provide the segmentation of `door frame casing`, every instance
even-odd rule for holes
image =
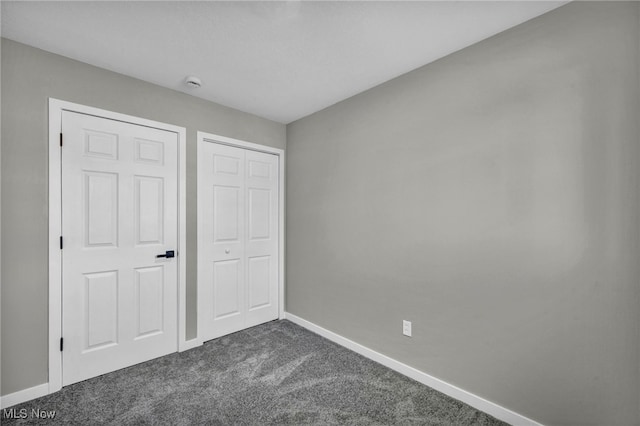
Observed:
[[[216,143],[228,146],[271,154],[279,156],[278,171],[278,240],[278,294],[278,319],[285,319],[285,313],[284,309],[285,295],[285,209],[285,151],[281,149],[227,137],[205,132],[197,131],[197,144],[198,160],[200,156],[201,145],[205,143]],[[201,332],[204,326],[203,309],[203,302],[198,296],[197,311],[198,337],[203,344],[204,338]],[[197,203],[197,226],[203,215],[203,204],[198,198]],[[198,235],[197,245],[198,249],[198,256],[197,261],[199,265],[200,259],[202,240]],[[197,166],[197,180],[198,186],[202,181],[201,168]],[[198,265],[197,280],[197,287],[199,290],[201,281],[200,267]]]
[[[62,113],[66,111],[89,115],[172,132],[178,136],[178,230],[177,260],[178,264],[178,316],[177,320],[178,330],[177,351],[183,351],[198,345],[191,340],[186,341],[186,128],[110,111],[56,99],[49,97],[49,169],[48,173],[49,185],[49,211],[49,242],[48,246],[49,272],[48,357],[48,392],[52,393],[62,389],[62,353],[60,349],[60,339],[62,335],[63,308],[62,303],[62,251],[60,247],[60,236],[62,236],[62,192],[60,134],[62,133]]]

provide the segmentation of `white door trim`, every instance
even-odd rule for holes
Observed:
[[[279,258],[278,267],[278,288],[279,296],[278,301],[279,305],[278,314],[278,319],[284,319],[285,315],[284,306],[285,277],[284,279],[285,256],[285,213],[285,151],[280,149],[209,133],[197,131],[197,144],[198,156],[201,145],[205,142],[210,142],[276,155],[279,157],[279,181],[278,186],[279,194],[278,209],[279,243],[278,254]],[[198,335],[201,342],[202,340],[203,322],[201,304],[200,298],[198,296],[198,311],[197,315],[198,329]],[[199,218],[202,217],[202,203],[198,198],[197,207],[197,214]],[[198,253],[201,253],[202,240],[199,237],[197,243],[198,249]],[[198,183],[202,180],[200,169],[198,167],[197,176]],[[200,283],[201,278],[198,273],[197,282]]]
[[[62,332],[62,261],[60,246],[60,238],[62,234],[61,161],[60,139],[63,111],[76,112],[168,131],[176,133],[178,137],[178,254],[177,258],[178,269],[178,350],[182,351],[194,346],[192,341],[186,341],[186,128],[82,105],[51,98],[49,98],[49,247],[49,307],[48,392],[52,393],[62,389],[62,356],[59,345]]]

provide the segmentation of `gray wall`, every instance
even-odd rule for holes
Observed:
[[[1,270],[2,292],[1,320],[2,324],[2,395],[7,394],[47,382],[48,284],[47,250],[48,244],[47,186],[48,136],[48,98],[51,97],[186,127],[187,131],[187,244],[188,338],[194,337],[196,329],[196,132],[200,130],[280,148],[286,146],[286,130],[284,125],[231,109],[184,94],[3,39],[2,44],[2,165],[2,229]]]
[[[287,126],[287,311],[526,416],[548,424],[638,424],[640,420],[640,292],[639,277],[640,172],[639,3],[575,2],[370,90]],[[413,338],[402,337],[401,319],[413,321]]]

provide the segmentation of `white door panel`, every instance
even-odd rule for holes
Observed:
[[[245,247],[245,252],[247,259],[247,271],[248,283],[247,287],[248,299],[247,311],[245,324],[248,327],[260,324],[278,317],[278,250],[279,244],[278,237],[279,233],[278,226],[278,156],[247,150],[246,155],[246,161],[248,165],[246,184],[249,201],[247,205],[247,221],[249,232]]]
[[[140,339],[152,336],[163,332],[164,328],[164,302],[164,265],[134,268],[135,280],[135,300],[136,330],[135,339]]]
[[[198,260],[198,312],[202,319],[200,332],[204,341],[278,318],[279,309],[278,302],[278,199],[279,177],[277,156],[204,141],[199,147],[198,162],[198,201],[199,205],[198,228],[199,247]]]
[[[249,311],[261,308],[270,304],[271,300],[270,295],[270,287],[269,285],[271,256],[259,256],[257,257],[252,257],[248,259],[248,293],[249,297],[248,304]]]
[[[83,338],[82,351],[84,352],[118,344],[118,294],[119,280],[118,271],[104,271],[106,272],[88,273],[83,274],[83,283],[81,283],[85,301],[84,311]]]
[[[213,243],[241,243],[242,214],[243,199],[241,186],[233,186],[213,185],[212,213],[213,227]]]
[[[135,245],[154,244],[162,245],[164,241],[163,235],[164,227],[164,177],[134,176],[134,200],[135,210],[134,214],[135,234]]]
[[[178,220],[177,215],[177,137],[175,133],[72,112],[64,112],[62,119],[64,142],[62,153],[62,227],[64,239],[63,260],[63,386],[170,353],[177,350],[177,259],[155,258],[158,254],[177,249]]]

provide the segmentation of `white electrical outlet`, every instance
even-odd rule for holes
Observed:
[[[410,321],[404,320],[403,321],[403,335],[410,337],[412,336],[412,324]]]

